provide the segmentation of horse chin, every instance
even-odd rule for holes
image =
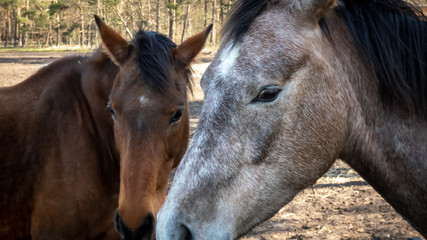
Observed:
[[[254,216],[253,211],[254,209],[258,209],[256,217],[249,217],[237,222],[233,228],[231,236],[234,236],[229,239],[239,239],[247,234],[257,226],[262,223],[273,217],[281,208],[285,206],[292,201],[299,191],[289,191],[287,195],[283,194],[284,197],[275,203],[270,201],[265,203],[260,203],[256,206],[246,206],[245,209],[247,209],[247,216]],[[268,208],[261,206],[269,206]]]

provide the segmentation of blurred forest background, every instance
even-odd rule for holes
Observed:
[[[214,29],[209,42],[215,46],[219,41],[218,34],[231,6],[237,0],[0,0],[0,47],[24,47],[39,48],[49,47],[66,48],[93,48],[98,46],[100,42],[93,15],[97,14],[109,25],[128,39],[131,39],[133,34],[140,29],[161,32],[179,44],[185,38],[201,31],[210,23],[214,23]],[[418,4],[425,7],[426,0],[412,0]]]
[[[0,47],[42,48],[47,47],[70,48],[90,48],[97,47],[100,43],[96,26],[93,15],[97,14],[110,26],[130,40],[134,33],[140,29],[160,32],[179,43],[184,39],[203,30],[207,25],[214,23],[214,30],[209,43],[214,46],[219,40],[217,35],[231,6],[237,0],[0,0]]]

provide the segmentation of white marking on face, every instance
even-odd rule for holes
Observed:
[[[143,104],[144,103],[148,100],[143,96],[142,95],[139,99],[139,102]]]
[[[220,63],[218,66],[218,70],[220,74],[222,77],[226,77],[230,71],[231,69],[235,64],[236,60],[239,56],[240,46],[236,44],[237,45],[233,45],[233,43],[228,43],[228,44],[224,49],[220,56]]]

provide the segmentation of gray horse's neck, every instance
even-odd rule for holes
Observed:
[[[427,237],[427,121],[421,117],[410,115],[399,109],[385,106],[379,96],[378,81],[372,68],[366,59],[355,46],[350,36],[343,36],[342,32],[346,32],[345,25],[333,15],[326,20],[335,23],[329,24],[334,45],[336,71],[340,77],[339,81],[344,81],[345,90],[348,97],[349,112],[348,119],[347,140],[339,156],[353,168],[367,181],[403,216],[423,235]]]
[[[370,122],[364,112],[359,107],[354,115],[353,122],[350,122],[351,129],[348,136],[347,142],[341,153],[341,158],[345,161],[353,168],[367,181],[402,215],[408,219],[411,224],[425,236],[427,235],[427,174],[427,163],[426,159],[427,153],[427,127],[426,122],[419,121],[415,118],[404,119],[396,115],[386,113],[378,110],[376,121]]]

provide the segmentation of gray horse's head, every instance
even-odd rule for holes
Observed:
[[[190,236],[194,239],[234,239],[273,215],[302,189],[312,184],[330,168],[343,145],[347,120],[344,94],[339,90],[343,87],[336,83],[336,73],[328,58],[329,44],[318,23],[319,19],[333,5],[334,1],[264,1],[263,11],[254,19],[243,36],[235,38],[227,32],[215,58],[203,76],[201,83],[205,95],[205,99],[198,127],[187,152],[178,171],[164,207],[159,214],[158,239],[181,239]]]

